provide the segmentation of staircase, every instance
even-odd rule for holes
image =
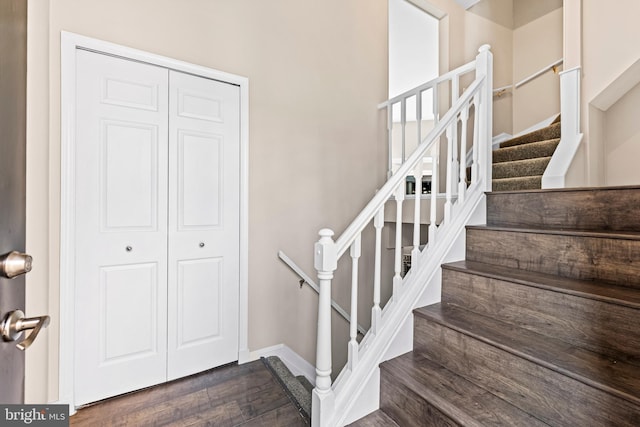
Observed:
[[[444,425],[485,426],[640,426],[640,221],[640,187],[513,191],[487,193],[487,226],[467,226],[466,237],[466,261],[442,265],[442,302],[414,310],[414,350],[381,364],[381,384],[380,409],[352,425],[359,426],[421,426]]]
[[[560,115],[550,126],[516,137],[501,143],[499,148],[493,152],[493,191],[507,191],[540,189],[542,176],[560,140]]]

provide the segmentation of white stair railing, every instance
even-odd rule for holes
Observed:
[[[364,386],[383,358],[387,349],[427,284],[422,271],[435,270],[445,256],[443,248],[451,246],[454,234],[462,229],[470,216],[471,206],[478,206],[486,191],[491,191],[492,75],[492,56],[488,45],[483,45],[474,61],[445,76],[453,81],[452,108],[439,119],[432,130],[342,234],[334,241],[331,229],[320,229],[320,238],[314,247],[314,264],[318,273],[319,293],[316,368],[316,385],[312,397],[312,427],[319,427],[344,425],[346,415],[363,391]],[[347,363],[337,378],[332,382],[332,359],[331,292],[332,280],[340,259],[348,250],[351,258],[351,317],[350,339],[347,345]],[[403,277],[401,273],[403,207],[406,176],[415,175],[416,183],[420,182],[424,167],[423,163],[426,156],[432,157],[432,190],[429,197],[430,215],[427,245],[420,249],[421,234],[421,190],[410,196],[415,198],[411,270]],[[362,252],[362,231],[372,222],[375,229],[373,287],[370,329],[361,341],[357,342],[358,260]],[[394,274],[391,299],[381,308],[382,234],[386,201],[394,197],[396,206]],[[475,79],[461,95],[457,94],[459,76],[475,69]],[[424,89],[424,85],[388,101],[388,108],[400,101],[404,111],[407,98],[415,96]],[[463,156],[461,166],[459,153],[466,153],[469,148],[473,150],[470,179],[468,180]],[[438,194],[442,186],[446,191],[443,216],[438,216]],[[473,117],[473,130],[467,129]],[[440,185],[440,178],[445,179],[444,185]],[[419,105],[421,97],[416,96]]]
[[[401,163],[405,162],[410,154],[408,147],[408,139],[419,142],[423,141],[423,120],[432,119],[434,127],[440,120],[439,113],[443,88],[447,89],[446,98],[450,99],[452,104],[458,99],[460,92],[460,80],[464,75],[475,72],[475,62],[470,62],[379,104],[378,109],[387,109],[387,126],[389,150],[388,169],[387,178],[393,174],[394,162],[396,158]],[[433,104],[429,107],[433,114],[427,114],[428,108],[423,105],[425,95],[429,95]],[[408,130],[409,124],[415,124],[415,135],[411,135]],[[415,112],[409,112],[411,104],[415,104]],[[400,157],[395,157],[395,150],[400,150]],[[394,132],[395,126],[399,127],[399,132]],[[415,180],[417,186],[419,181]]]

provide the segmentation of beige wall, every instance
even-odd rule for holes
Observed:
[[[30,354],[27,400],[37,402],[57,400],[58,307],[60,176],[60,30],[69,31],[248,77],[250,82],[249,285],[249,348],[254,350],[284,342],[309,361],[314,361],[317,296],[307,289],[299,290],[296,277],[277,258],[277,250],[284,250],[312,274],[312,248],[318,230],[326,225],[341,231],[372,194],[386,174],[386,149],[377,104],[387,97],[387,8],[385,0],[272,1],[154,0],[40,0],[30,4],[35,19],[31,26],[32,42],[30,84],[39,91],[31,94],[31,115],[29,167],[29,190],[35,197],[29,197],[29,249],[36,253],[39,272],[30,279],[28,303],[40,313],[47,307],[54,320],[38,350]]]
[[[640,169],[637,164],[640,157],[640,120],[638,120],[638,111],[640,111],[640,83],[628,92],[607,110],[604,116],[604,137],[606,142],[605,159],[605,185],[611,186],[620,185],[640,185]]]
[[[462,9],[454,0],[431,0],[430,3],[445,13],[446,17],[441,20],[440,31],[441,46],[440,53],[440,69],[442,73],[457,67],[474,59],[478,53],[479,47],[485,44],[491,45],[491,50],[494,56],[494,75],[493,84],[495,88],[511,84],[512,80],[512,30],[487,18]],[[505,132],[511,133],[512,124],[511,111],[511,96],[499,98],[494,98],[493,135]]]
[[[616,100],[625,92],[633,88],[638,82],[637,78],[626,79],[623,92],[611,85],[640,58],[640,26],[636,20],[640,13],[640,3],[635,0],[617,0],[614,5],[610,2],[582,1],[582,26],[581,30],[582,38],[582,99],[581,103],[582,119],[582,128],[585,133],[585,155],[575,161],[577,167],[582,163],[587,169],[588,180],[581,184],[600,185],[606,184],[605,163],[611,160],[609,154],[612,150],[606,133],[598,127],[604,122],[598,116],[603,112],[590,104],[599,97],[613,89]],[[615,165],[621,175],[634,176],[636,167],[626,162]],[[626,157],[619,151],[621,147],[616,147],[616,157]],[[629,151],[627,155],[634,155],[636,151]],[[634,184],[640,184],[636,178]]]
[[[513,30],[513,82],[516,83],[563,57],[563,9],[559,8]],[[560,112],[560,79],[558,75],[550,71],[538,78],[513,90],[513,132],[517,133],[551,116]]]
[[[387,150],[384,119],[375,106],[387,97],[387,5],[385,0],[270,1],[230,0],[30,0],[29,65],[27,249],[35,254],[37,263],[27,285],[27,304],[37,313],[47,312],[54,318],[50,327],[28,355],[27,400],[33,402],[55,401],[58,397],[59,272],[60,152],[60,30],[73,32],[248,77],[250,82],[249,285],[249,347],[252,351],[284,342],[311,363],[315,360],[317,296],[307,287],[299,290],[297,277],[276,258],[281,249],[313,276],[312,246],[319,228],[328,226],[340,233],[385,180]],[[441,22],[441,68],[443,72],[474,59],[481,44],[491,43],[495,61],[494,86],[511,83],[512,41],[507,29],[482,17],[463,11],[454,0],[431,0],[432,4],[447,14]],[[495,104],[505,112],[494,115],[494,132],[511,131],[510,98]],[[335,296],[347,307],[348,292],[343,279],[337,281]],[[346,327],[341,326],[334,344],[346,341]],[[339,369],[344,356],[335,356],[334,371]],[[339,271],[338,279],[348,274]],[[365,290],[362,298],[371,299]]]

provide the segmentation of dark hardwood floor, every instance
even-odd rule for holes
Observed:
[[[150,426],[306,426],[307,424],[278,382],[260,360],[242,365],[233,364],[125,395],[112,398],[80,409],[70,420],[71,426],[125,426],[129,427]]]

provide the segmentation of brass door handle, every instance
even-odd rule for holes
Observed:
[[[27,254],[13,251],[0,256],[0,277],[8,278],[12,278],[22,274],[28,273],[32,268],[32,257]]]
[[[32,344],[41,330],[43,328],[48,326],[50,322],[50,316],[43,316],[30,318],[26,318],[24,313],[20,310],[15,310],[8,313],[4,318],[0,324],[0,334],[4,341],[17,341],[22,336],[24,331],[28,330],[32,330],[28,337],[16,345],[20,350],[24,350]]]

